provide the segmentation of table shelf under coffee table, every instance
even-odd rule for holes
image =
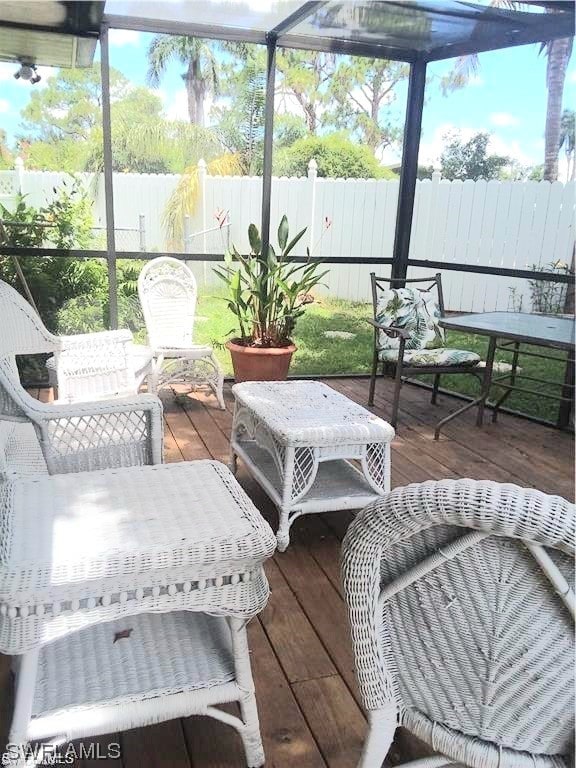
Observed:
[[[250,472],[276,505],[279,511],[278,548],[283,552],[289,544],[289,529],[294,520],[303,514],[362,508],[390,490],[390,444],[394,436],[393,427],[323,383],[311,381],[291,381],[287,382],[247,382],[235,385],[232,390],[236,401],[231,439],[231,469],[236,470],[236,456],[241,458]]]

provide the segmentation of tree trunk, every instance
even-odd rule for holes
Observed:
[[[190,59],[188,66],[187,73],[185,77],[185,84],[187,95],[187,103],[189,118],[191,124],[197,124],[196,101],[194,91],[194,59]]]
[[[567,38],[553,40],[547,43],[547,73],[546,77],[548,93],[545,134],[545,155],[543,180],[554,181],[558,179],[558,158],[560,145],[562,102],[565,78],[572,47],[572,38]]]

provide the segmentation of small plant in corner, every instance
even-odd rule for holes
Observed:
[[[225,255],[224,265],[214,268],[214,272],[224,283],[228,291],[227,304],[236,319],[239,335],[226,344],[231,353],[236,381],[286,379],[291,358],[296,348],[292,339],[297,319],[304,314],[305,306],[313,301],[311,292],[321,281],[328,270],[321,271],[321,262],[312,259],[307,248],[307,262],[296,263],[288,257],[306,232],[306,228],[302,230],[290,241],[287,217],[283,216],[278,229],[278,250],[269,244],[266,254],[262,249],[262,241],[257,227],[252,223],[248,229],[250,253],[242,256],[234,246]]]

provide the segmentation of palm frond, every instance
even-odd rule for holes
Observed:
[[[184,224],[185,216],[192,216],[198,204],[200,193],[198,165],[194,165],[185,171],[169,199],[163,214],[163,226],[171,249],[182,249],[184,242]],[[225,154],[207,163],[207,172],[213,176],[230,176],[241,175],[242,167],[240,156],[233,154]]]

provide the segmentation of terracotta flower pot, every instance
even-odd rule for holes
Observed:
[[[236,339],[225,343],[231,355],[235,378],[235,382],[252,381],[265,381],[286,380],[292,356],[296,349],[294,344],[278,348],[249,347],[236,343]]]

